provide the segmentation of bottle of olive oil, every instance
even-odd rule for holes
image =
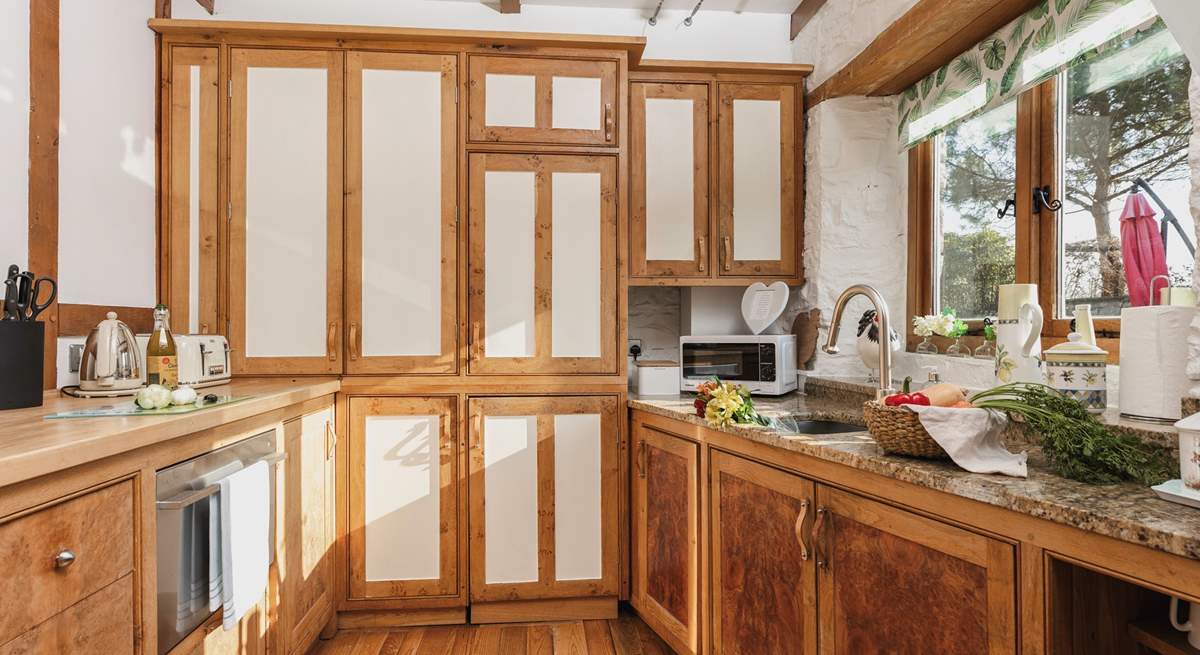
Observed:
[[[178,386],[177,354],[176,345],[169,327],[169,311],[164,304],[158,304],[154,311],[154,327],[147,346],[147,380],[149,384],[158,384],[172,389]]]

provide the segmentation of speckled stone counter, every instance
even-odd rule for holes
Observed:
[[[1160,500],[1150,489],[1131,484],[1094,486],[1068,480],[1051,472],[1039,459],[1036,449],[1031,450],[1029,478],[1025,479],[969,473],[949,462],[933,461],[884,454],[866,432],[825,435],[790,434],[785,425],[770,427],[734,426],[721,430],[746,439],[1003,508],[1189,558],[1200,559],[1200,510]],[[779,398],[755,397],[756,406],[764,416],[775,418],[787,416],[832,420],[862,424],[861,395],[819,392],[812,396],[793,394]],[[695,415],[692,396],[638,398],[630,395],[630,408],[704,426],[704,421]]]

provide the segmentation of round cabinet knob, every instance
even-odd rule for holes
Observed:
[[[76,556],[71,550],[63,550],[54,557],[54,563],[56,568],[61,569],[68,567],[76,560]]]

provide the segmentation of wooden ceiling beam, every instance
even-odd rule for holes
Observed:
[[[804,27],[826,3],[828,0],[801,0],[796,9],[792,12],[791,16],[790,39],[794,40]]]
[[[500,0],[499,9],[501,14],[515,14],[520,13],[521,7],[520,0]]]
[[[853,60],[810,93],[808,99],[809,107],[831,98],[856,95],[883,96],[899,93],[1038,4],[1039,0],[919,0],[912,8],[884,31]]]

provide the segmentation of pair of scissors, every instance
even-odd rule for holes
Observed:
[[[49,278],[38,278],[30,271],[20,272],[16,265],[11,265],[8,270],[5,299],[5,320],[33,321],[54,302],[57,292],[56,282]],[[48,286],[49,292],[42,303],[37,301],[43,294],[43,286]]]

